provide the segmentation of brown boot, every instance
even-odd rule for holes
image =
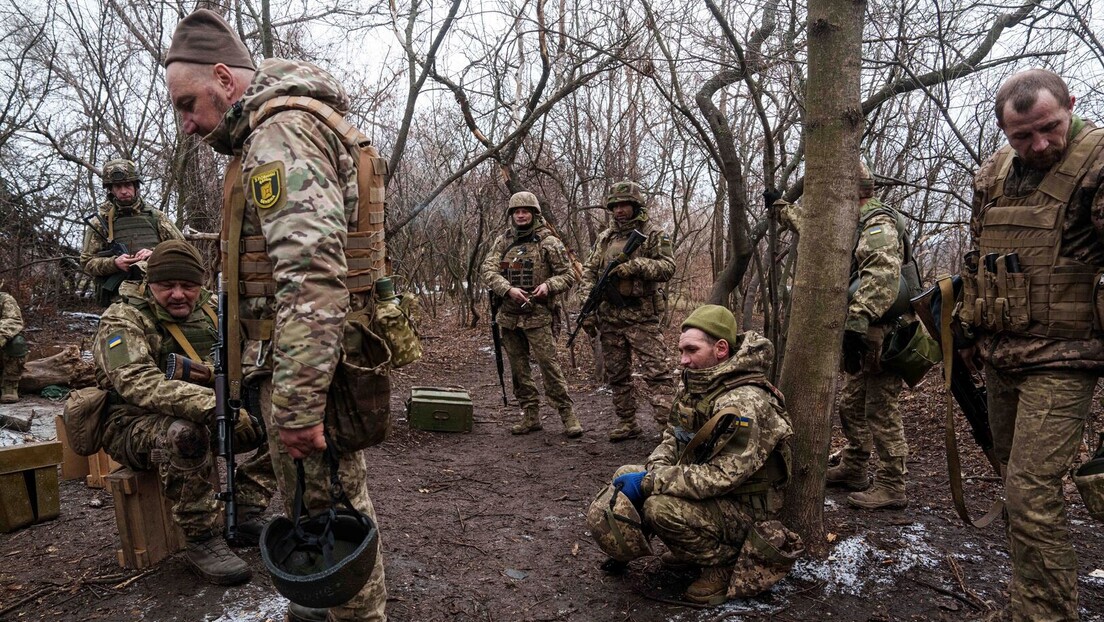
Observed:
[[[543,429],[540,419],[539,411],[535,410],[527,410],[523,415],[522,420],[511,428],[511,433],[517,435],[526,434],[533,431],[539,431]]]
[[[634,420],[623,420],[620,425],[612,430],[609,434],[609,442],[618,442],[642,435],[642,430]]]
[[[18,383],[5,381],[0,387],[0,403],[9,404],[19,402],[18,387]]]
[[[828,469],[826,475],[826,484],[828,487],[841,488],[853,491],[860,491],[868,489],[871,483],[866,471],[865,464],[856,465],[845,460],[838,465]]]
[[[848,505],[859,508],[871,510],[886,509],[905,509],[908,503],[903,487],[893,486],[877,481],[869,491],[852,493],[847,498]]]
[[[576,438],[582,435],[584,430],[578,419],[571,410],[565,410],[560,413],[564,428],[564,434],[569,438]]]
[[[231,551],[222,537],[214,536],[205,540],[187,543],[185,553],[185,560],[190,568],[202,578],[216,585],[236,585],[248,581],[251,577],[251,571],[247,563]]]
[[[705,605],[720,605],[727,600],[728,589],[733,570],[733,565],[704,567],[699,578],[689,585],[684,595],[684,599],[693,603]]]

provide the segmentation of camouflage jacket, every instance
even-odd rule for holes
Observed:
[[[114,257],[97,257],[96,255],[109,247],[103,238],[89,225],[85,230],[82,250],[79,260],[82,270],[91,277],[107,277],[119,271],[114,262]],[[154,217],[157,223],[156,227],[160,241],[166,241],[172,239],[184,239],[183,235],[167,216],[160,211],[148,206],[142,199],[138,199],[138,203],[133,206],[127,207],[115,206],[116,213],[132,210],[145,213]],[[100,205],[97,209],[100,216],[106,219],[113,203],[109,201]],[[141,249],[129,249],[132,253]],[[108,231],[103,231],[99,233],[106,235]]]
[[[162,322],[174,322],[181,325],[198,325],[214,333],[216,329],[210,317],[200,308],[212,298],[210,292],[203,290],[191,315],[183,320],[175,320],[149,295],[144,299],[129,298],[111,305],[103,314],[93,344],[92,352],[96,367],[97,382],[104,390],[114,390],[126,404],[146,411],[206,424],[215,406],[215,397],[212,389],[183,381],[166,379],[159,360],[164,339],[173,339],[162,326]]]
[[[7,344],[8,340],[22,332],[24,328],[24,325],[20,309],[17,302],[14,297],[5,292],[0,292],[0,348]]]
[[[676,400],[675,413],[681,428],[694,434],[716,414],[727,412],[735,415],[734,424],[728,433],[720,437],[712,450],[712,456],[700,464],[681,459],[681,446],[671,425],[663,432],[662,441],[647,458],[647,494],[664,494],[689,499],[702,500],[729,495],[764,467],[772,453],[778,452],[787,464],[790,458],[790,439],[793,433],[782,403],[773,393],[756,384],[746,384],[722,393],[714,399],[711,413],[699,413],[693,408],[698,401],[736,377],[765,374],[773,357],[773,347],[769,340],[749,330],[743,334],[733,356],[716,366],[703,370],[684,370]]]
[[[979,331],[979,354],[984,360],[998,369],[1008,371],[1054,369],[1104,371],[1104,339],[1095,336],[1088,339],[1058,339],[1006,332],[995,335]],[[1058,255],[1104,269],[1104,193],[1100,190],[1104,183],[1104,152],[1090,166],[1066,207]],[[997,175],[998,158],[994,154],[983,164],[974,178],[971,225],[973,247],[978,249],[984,214],[991,202],[987,190]],[[1007,196],[1023,196],[1034,192],[1048,172],[1027,168],[1018,156],[1014,156],[1003,190]],[[1097,126],[1074,115],[1070,128],[1069,139]],[[1061,160],[1055,167],[1063,166]]]
[[[853,251],[853,279],[857,277],[859,284],[849,303],[845,328],[866,334],[870,324],[876,323],[890,308],[897,299],[905,250],[899,237],[895,219],[890,209],[876,199],[869,199],[861,209],[860,224],[862,228]]]
[[[665,311],[666,295],[662,287],[674,274],[676,268],[672,244],[669,236],[648,218],[646,210],[641,210],[640,216],[624,224],[611,221],[609,227],[600,233],[595,243],[595,247],[584,263],[579,291],[581,295],[586,296],[603,273],[608,263],[607,255],[611,245],[628,237],[632,230],[637,229],[648,238],[632,255],[624,265],[632,279],[642,281],[653,286],[655,291],[647,296],[639,307],[618,308],[605,301],[600,304],[597,315],[602,321],[636,323],[655,319]]]
[[[554,306],[558,296],[568,291],[575,284],[575,274],[565,246],[548,228],[539,223],[534,226],[532,234],[540,243],[539,255],[543,265],[539,271],[550,276],[542,281],[548,285],[549,295],[547,299],[535,301],[524,311],[518,309],[516,304],[506,298],[506,293],[512,286],[502,273],[500,263],[505,253],[520,242],[513,227],[495,238],[481,267],[481,276],[493,294],[504,301],[499,309],[500,321],[505,328],[534,328],[551,324]]]
[[[353,303],[345,283],[347,267],[344,251],[346,234],[357,213],[359,193],[357,183],[357,156],[327,125],[310,112],[294,110],[280,111],[253,127],[252,117],[267,100],[284,95],[316,97],[343,115],[350,105],[345,91],[329,73],[309,63],[272,58],[262,62],[241,100],[230,107],[219,126],[204,139],[218,152],[240,156],[246,205],[242,236],[264,236],[276,286],[275,297],[242,297],[240,312],[242,320],[274,320],[274,340],[246,340],[243,347],[243,372],[247,381],[257,381],[271,373],[274,388],[272,398],[274,421],[282,428],[306,428],[322,423],[328,391],[340,356],[344,321]],[[252,191],[253,179],[271,180],[276,170],[275,203],[259,206]]]

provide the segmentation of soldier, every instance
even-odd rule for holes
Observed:
[[[28,347],[22,331],[24,327],[20,309],[15,298],[6,292],[0,292],[0,367],[0,403],[14,403],[19,401],[18,387],[28,352]]]
[[[198,252],[184,240],[174,240],[158,244],[148,259],[148,283],[146,296],[127,298],[110,306],[102,316],[93,347],[98,385],[110,392],[104,422],[103,445],[114,460],[134,470],[158,469],[166,496],[174,501],[173,516],[187,541],[185,560],[193,571],[215,585],[233,585],[250,580],[249,566],[229,549],[219,533],[219,508],[211,478],[216,474],[211,439],[215,432],[213,388],[165,378],[167,356],[174,353],[191,358],[210,352],[218,337],[211,293],[201,286],[205,274]],[[243,466],[236,475],[237,499],[241,516],[240,533],[256,544],[264,525],[262,515],[271,494]],[[245,452],[265,442],[259,421],[242,412],[235,430],[236,446]]]
[[[852,283],[857,285],[849,303],[845,327],[843,351],[845,378],[841,392],[839,412],[842,430],[848,443],[841,454],[841,463],[827,471],[827,485],[855,491],[846,498],[849,505],[865,509],[903,509],[908,505],[905,490],[906,462],[908,451],[898,400],[903,378],[895,372],[882,369],[880,362],[883,341],[894,329],[901,312],[893,308],[898,297],[903,264],[912,267],[911,257],[906,258],[908,246],[904,224],[896,211],[874,198],[874,179],[866,165],[860,164],[859,190],[860,217],[852,261]],[[879,459],[872,488],[866,471],[873,443]]]
[[[220,154],[233,155],[225,192],[223,243],[242,252],[240,263],[223,265],[245,277],[227,284],[232,295],[242,294],[238,305],[231,304],[231,331],[239,319],[243,335],[241,367],[227,372],[242,375],[248,391],[256,392],[268,427],[270,449],[289,516],[297,480],[294,459],[303,459],[306,481],[304,503],[312,516],[332,509],[324,421],[328,390],[339,362],[346,315],[366,303],[364,295],[350,293],[348,232],[357,227],[359,146],[349,145],[314,110],[326,109],[340,118],[350,107],[346,92],[329,73],[309,63],[269,58],[255,68],[249,51],[222,18],[210,10],[197,10],[178,23],[166,59],[166,84],[186,134],[199,135]],[[385,620],[386,593],[383,558],[377,549],[374,567],[362,590],[346,604],[328,610],[329,620]],[[376,520],[367,489],[368,474],[362,452],[340,454],[338,474],[355,509]],[[325,619],[327,612],[292,606],[289,619]],[[310,109],[279,108],[281,96],[290,94],[307,101]]]
[[[666,564],[701,567],[700,577],[688,586],[684,598],[692,603],[717,605],[732,597],[746,598],[763,591],[786,575],[801,550],[800,539],[777,521],[790,472],[792,430],[785,411],[782,395],[764,376],[773,358],[773,345],[755,332],[738,333],[733,313],[718,305],[705,305],[695,310],[682,324],[679,345],[682,378],[676,395],[671,427],[664,429],[662,440],[643,465],[626,465],[617,470],[613,483],[641,513],[644,531],[654,533],[669,549],[661,558]]]
[[[1047,70],[1033,69],[1013,74],[998,90],[995,102],[996,123],[1009,141],[983,164],[975,177],[971,231],[982,261],[968,262],[960,318],[975,331],[978,355],[983,359],[995,453],[1005,468],[1005,495],[1013,575],[1010,589],[1012,620],[1077,620],[1077,559],[1071,543],[1062,482],[1078,455],[1094,389],[1104,366],[1104,335],[1100,331],[1102,295],[1096,283],[1104,266],[1104,173],[1104,130],[1072,113],[1075,99],[1062,78]]]
[[[131,160],[115,159],[104,164],[102,177],[108,200],[97,208],[97,214],[90,219],[85,231],[83,246],[79,261],[83,272],[94,278],[97,301],[106,306],[131,290],[143,280],[143,263],[159,242],[174,239],[184,239],[181,233],[163,213],[147,205],[140,196],[140,178],[136,164]]]
[[[583,428],[572,410],[572,400],[567,391],[567,384],[558,362],[552,324],[558,320],[558,297],[574,285],[575,277],[566,248],[544,223],[536,196],[529,192],[517,192],[510,198],[507,213],[511,229],[495,239],[482,266],[482,276],[489,289],[501,302],[497,307],[497,322],[502,332],[502,341],[509,359],[514,394],[523,410],[523,419],[510,430],[514,435],[542,429],[537,390],[530,370],[530,353],[534,354],[542,375],[546,398],[559,413],[567,437],[574,438],[583,434]]]
[[[632,367],[634,354],[642,370],[656,422],[662,427],[667,425],[673,389],[673,378],[661,336],[660,317],[666,310],[666,295],[663,285],[674,275],[675,267],[672,245],[668,235],[649,219],[642,190],[637,183],[622,180],[612,186],[606,199],[606,207],[614,217],[609,227],[598,236],[595,247],[584,265],[580,292],[589,292],[610,261],[619,255],[632,231],[637,229],[648,238],[629,260],[613,270],[613,286],[625,306],[618,306],[607,297],[599,306],[596,318],[608,382],[612,389],[615,413],[621,423],[609,433],[610,442],[616,442],[638,436],[643,432],[636,421],[637,402],[633,384]]]

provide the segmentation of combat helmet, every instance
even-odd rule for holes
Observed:
[[[615,561],[624,562],[653,554],[647,538],[644,534],[640,515],[628,497],[622,493],[620,488],[611,484],[604,487],[594,499],[587,512],[586,518],[588,527],[600,548]]]
[[[1098,521],[1104,522],[1104,441],[1092,459],[1082,464],[1075,472],[1073,478],[1075,484],[1090,515]]]
[[[133,161],[125,159],[113,159],[104,164],[102,175],[103,188],[109,188],[111,184],[131,182],[139,184],[141,180],[137,166]]]
[[[607,209],[611,209],[614,204],[625,202],[632,203],[637,209],[645,207],[644,193],[640,185],[634,182],[625,180],[612,184],[607,195],[605,205]]]
[[[860,159],[859,164],[858,179],[859,199],[874,197],[875,182],[874,177],[869,167]]]
[[[508,218],[512,214],[514,210],[520,207],[527,207],[532,211],[534,216],[541,216],[540,205],[538,199],[533,193],[525,191],[514,193],[510,198],[506,214]]]

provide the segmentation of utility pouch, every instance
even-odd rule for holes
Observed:
[[[981,326],[984,309],[984,300],[979,298],[978,273],[971,273],[964,271],[962,275],[963,291],[961,306],[958,317],[959,321],[967,323],[973,326]]]
[[[1008,316],[1008,329],[1015,332],[1025,332],[1031,323],[1029,300],[1029,283],[1027,274],[1019,270],[1014,271],[1009,269],[1007,258],[1013,255],[1005,255],[1000,262],[1000,268],[1004,270],[1004,276]]]
[[[412,293],[406,292],[397,305],[393,301],[377,302],[375,308],[373,330],[385,341],[390,354],[390,367],[399,368],[419,360],[423,355],[418,334],[412,317],[416,300]]]
[[[343,353],[328,393],[324,424],[338,454],[350,454],[381,442],[387,438],[391,428],[390,407],[391,388],[389,375],[391,354],[386,342],[371,330],[369,317],[363,309],[347,314],[344,330]]]
[[[102,447],[103,427],[102,425],[107,404],[109,392],[94,386],[70,390],[63,409],[63,422],[70,446],[78,455],[89,456],[97,453]]]
[[[1008,288],[1009,280],[1003,256],[997,258],[996,280],[996,297],[993,310],[994,322],[993,330],[997,332],[1005,331],[1009,329],[1010,323],[1009,319]]]
[[[983,261],[979,267],[979,276],[978,280],[983,302],[980,315],[982,320],[979,324],[984,328],[991,331],[998,331],[998,324],[1001,311],[997,309],[998,289],[995,265]]]

